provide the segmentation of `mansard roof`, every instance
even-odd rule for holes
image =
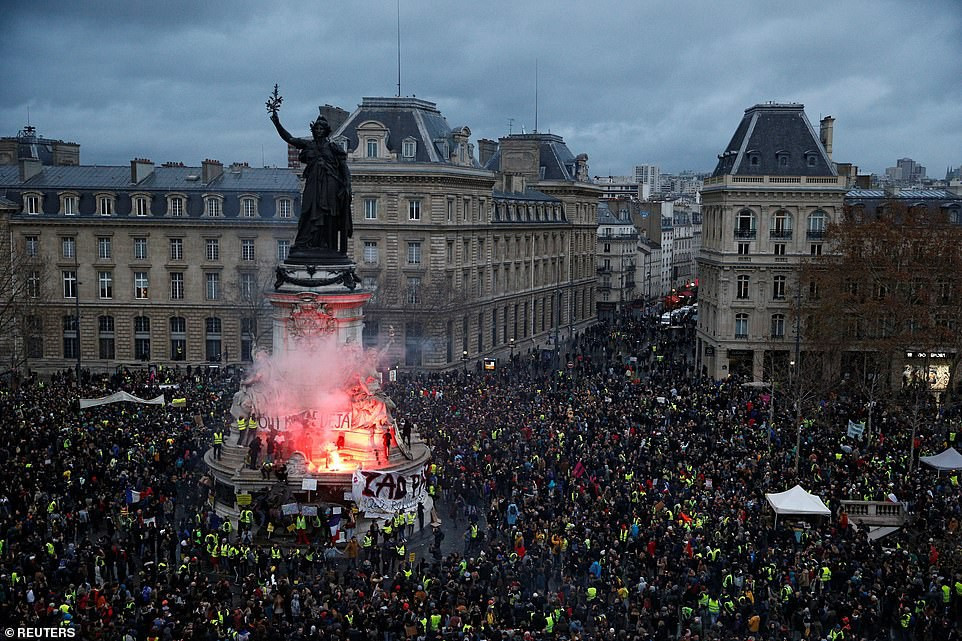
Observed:
[[[20,180],[18,165],[0,166],[0,189],[75,190],[85,190],[167,192],[299,192],[300,188],[297,176],[291,169],[270,167],[264,168],[243,167],[236,171],[226,166],[220,176],[208,183],[202,182],[202,168],[181,166],[156,166],[148,177],[138,183],[132,183],[130,167],[85,165],[73,166],[44,166],[42,171],[25,181]]]
[[[764,103],[746,109],[743,117],[726,149],[719,157],[713,176],[729,175],[750,176],[774,175],[801,176],[836,176],[837,173],[816,132],[804,113],[804,105],[795,103],[784,104]]]
[[[332,138],[343,137],[347,139],[349,150],[357,149],[359,143],[356,129],[363,123],[373,121],[383,124],[388,130],[387,148],[401,157],[403,140],[412,138],[417,142],[414,162],[450,163],[449,154],[455,150],[454,133],[464,131],[471,133],[465,128],[452,129],[434,103],[426,100],[404,97],[365,97],[359,106],[333,134]],[[448,153],[444,153],[443,145],[447,145]],[[474,159],[474,165],[479,166]]]
[[[540,180],[576,181],[576,157],[569,149],[561,136],[542,133],[532,133],[528,134],[512,134],[500,141],[527,140],[533,140],[538,141],[539,153],[539,166],[543,171]],[[501,156],[504,145],[502,143],[486,164],[485,168],[494,171],[501,171]]]

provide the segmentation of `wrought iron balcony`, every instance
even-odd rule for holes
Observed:
[[[807,239],[812,240],[821,240],[825,238],[826,233],[824,229],[808,229],[807,232]]]
[[[769,235],[771,239],[785,240],[792,238],[792,229],[771,229]]]
[[[737,239],[755,239],[757,234],[757,229],[740,229],[736,228],[734,231],[734,237]]]

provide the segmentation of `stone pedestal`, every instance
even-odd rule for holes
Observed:
[[[424,490],[423,477],[431,452],[415,433],[410,444],[400,443],[392,402],[381,392],[375,371],[346,358],[356,358],[362,346],[363,308],[374,292],[360,288],[354,264],[343,256],[315,264],[288,261],[277,267],[275,289],[268,297],[273,308],[273,353],[268,362],[261,362],[235,398],[238,408],[244,401],[260,422],[256,433],[272,433],[280,440],[292,426],[302,430],[299,445],[286,453],[287,483],[262,478],[259,470],[245,468],[246,443],[255,437],[249,431],[243,443],[234,434],[224,443],[224,457],[215,461],[211,450],[204,456],[214,477],[218,512],[228,518],[237,518],[238,508],[232,499],[238,494],[272,493],[279,501],[345,506],[351,497],[352,486],[361,481],[373,486],[374,475],[387,481],[374,485],[376,492],[364,496],[359,532],[367,527],[369,518],[381,518],[386,509],[413,509],[414,488],[419,488],[427,514],[434,503]],[[317,367],[325,368],[324,358],[340,361],[327,365],[335,369],[353,363],[347,368],[349,392],[342,387],[345,406],[318,412],[312,404],[318,384],[309,378],[285,375],[275,368],[287,355],[312,358],[319,341],[326,346],[317,352]],[[286,396],[307,404],[271,403],[280,384]],[[315,441],[311,435],[316,432],[325,435]],[[389,444],[387,456],[384,452],[385,438]],[[238,417],[252,412],[239,410]],[[326,339],[333,339],[334,352]]]

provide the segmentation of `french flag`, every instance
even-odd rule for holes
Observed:
[[[140,492],[129,489],[126,489],[126,503],[131,504],[139,502],[140,498]]]

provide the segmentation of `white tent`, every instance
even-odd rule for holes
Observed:
[[[778,514],[814,515],[821,516],[831,516],[831,511],[819,497],[804,490],[799,484],[789,490],[779,493],[766,493],[766,498],[776,513],[776,524]]]
[[[962,455],[954,447],[949,447],[948,449],[936,455],[920,457],[920,461],[938,470],[958,470],[962,469]]]

